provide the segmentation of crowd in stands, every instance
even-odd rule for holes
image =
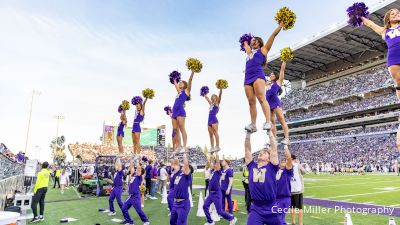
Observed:
[[[76,143],[74,144],[70,144],[68,147],[71,153],[75,158],[79,156],[82,160],[83,163],[94,163],[97,155],[118,155],[118,147],[113,145],[101,145],[85,143],[82,144]],[[161,146],[151,147],[141,146],[141,155],[145,156],[149,159],[156,161],[161,161],[168,162],[168,148]],[[196,147],[197,148],[189,148],[189,159],[191,163],[198,165],[205,165],[207,160],[206,155],[202,152],[200,148]],[[132,146],[124,146],[124,154],[122,157],[122,161],[128,161],[133,155],[133,150]]]
[[[311,140],[329,138],[336,137],[351,136],[355,136],[361,134],[368,134],[380,132],[385,131],[392,132],[392,133],[397,131],[398,124],[396,123],[388,123],[390,124],[385,124],[383,125],[366,127],[364,128],[360,127],[349,129],[338,131],[325,131],[323,132],[306,134],[293,136],[291,137],[291,141],[298,141]]]
[[[0,180],[17,175],[22,174],[24,169],[24,164],[23,164],[27,158],[21,151],[17,154],[13,154],[2,142],[0,145]]]
[[[339,98],[369,91],[390,85],[394,85],[392,79],[385,66],[379,66],[360,73],[344,77],[309,87],[300,90],[292,91],[285,96],[282,100],[285,108],[287,110],[309,105]]]
[[[360,100],[351,101],[332,106],[333,105],[319,105],[315,107],[311,107],[306,111],[301,109],[292,111],[287,111],[285,117],[287,122],[308,119],[312,118],[330,116],[361,111],[389,105],[396,104],[397,100],[395,93],[394,92],[389,94],[369,98],[365,98]]]

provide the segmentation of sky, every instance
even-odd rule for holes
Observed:
[[[292,46],[333,25],[346,20],[346,8],[352,3],[347,0],[326,1],[316,0],[297,0],[263,1],[256,0],[249,2],[230,0],[213,1],[177,0],[142,1],[134,0],[109,1],[85,0],[62,0],[58,1],[44,0],[14,0],[0,2],[0,106],[0,141],[14,152],[24,151],[32,90],[38,90],[42,93],[34,98],[27,155],[42,160],[51,160],[50,141],[56,137],[57,122],[53,117],[59,114],[66,118],[60,122],[59,135],[64,135],[68,143],[84,142],[99,143],[104,121],[119,123],[117,107],[123,99],[129,100],[146,88],[155,89],[156,97],[147,103],[145,123],[141,126],[167,124],[166,142],[170,144],[171,128],[170,120],[163,111],[164,106],[173,104],[177,92],[168,80],[168,73],[178,69],[186,80],[190,74],[185,65],[186,58],[194,57],[203,62],[203,72],[195,75],[192,90],[192,99],[187,105],[186,126],[189,146],[209,146],[207,123],[209,105],[199,94],[200,88],[205,85],[210,86],[210,93],[217,93],[214,83],[218,79],[227,79],[230,87],[224,91],[219,116],[222,154],[237,157],[243,157],[244,126],[250,122],[247,100],[243,89],[245,54],[239,50],[238,40],[241,35],[249,32],[266,40],[276,26],[274,15],[283,5],[290,8],[298,15],[295,28],[280,33],[271,50],[271,54],[276,53],[283,47]],[[263,145],[266,133],[259,131],[253,137],[253,149],[260,149]],[[265,119],[259,106],[257,124],[260,129]],[[128,124],[133,121],[134,109],[128,113]],[[366,4],[372,6],[378,0],[365,0]]]

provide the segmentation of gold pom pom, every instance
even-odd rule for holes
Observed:
[[[155,95],[154,91],[155,90],[148,88],[142,91],[142,96],[143,94],[144,98],[153,99]]]
[[[130,106],[129,101],[125,100],[123,100],[121,105],[123,110],[129,110],[130,108]]]
[[[146,188],[145,185],[140,185],[140,187],[139,188],[141,193],[142,193],[146,192]]]
[[[202,67],[202,63],[197,59],[193,58],[189,58],[188,60],[187,58],[186,65],[189,70],[192,70],[197,73],[201,72]]]
[[[288,61],[292,60],[294,56],[292,50],[289,48],[283,48],[280,52],[280,57],[281,61],[287,62]]]
[[[286,30],[293,28],[296,21],[296,14],[287,7],[282,7],[276,14],[275,19],[279,24],[282,23],[283,25],[283,29]]]
[[[228,87],[228,82],[226,80],[220,79],[218,81],[217,79],[216,86],[218,89],[227,89]]]

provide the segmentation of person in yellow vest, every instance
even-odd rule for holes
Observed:
[[[249,172],[247,168],[247,166],[244,166],[242,170],[243,172],[243,174],[242,183],[245,190],[245,199],[247,212],[249,212],[250,207],[251,203],[251,198],[249,189],[248,184],[248,180]]]
[[[58,183],[58,188],[60,188],[60,171],[59,167],[56,167],[55,176],[53,189],[54,188],[56,187],[56,183]]]
[[[34,218],[28,223],[34,223],[39,222],[44,220],[43,213],[44,215],[44,201],[47,190],[48,185],[50,176],[50,170],[49,172],[48,167],[49,165],[47,161],[42,164],[42,168],[40,172],[38,173],[36,183],[34,187],[34,194],[32,198],[32,202],[31,206],[34,216]],[[37,211],[37,206],[38,202],[40,206],[40,216],[38,216]]]

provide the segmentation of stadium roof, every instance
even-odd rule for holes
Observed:
[[[357,65],[357,64],[373,57],[381,56],[386,53],[387,48],[383,39],[368,27],[364,26],[357,28],[352,27],[347,24],[347,20],[334,25],[329,29],[316,34],[312,37],[305,40],[291,47],[294,52],[295,57],[292,61],[288,62],[286,70],[285,77],[289,80],[301,79],[310,80],[321,74],[326,74],[336,70]],[[369,18],[378,24],[382,24],[382,19],[388,10],[394,8],[400,8],[400,0],[382,0],[376,5],[369,8],[371,14]],[[281,63],[279,57],[279,53],[272,55],[268,63],[268,70],[280,71]]]

